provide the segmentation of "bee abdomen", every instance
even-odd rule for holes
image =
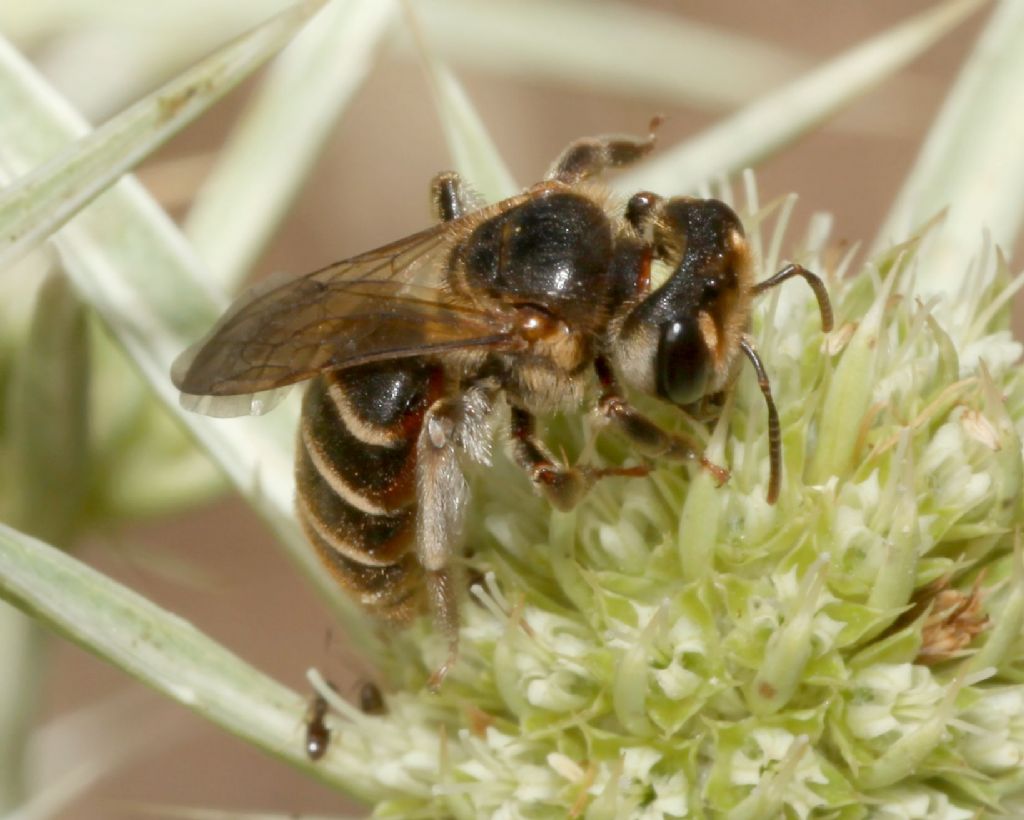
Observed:
[[[425,410],[440,391],[441,374],[435,367],[413,360],[366,365],[320,376],[309,385],[303,405],[296,464],[297,504],[300,523],[322,559],[345,588],[374,613],[393,620],[405,621],[421,609],[422,571],[414,553],[416,506],[416,443]]]

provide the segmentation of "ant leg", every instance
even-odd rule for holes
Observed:
[[[677,461],[694,461],[711,474],[719,485],[723,484],[729,479],[729,471],[706,458],[698,441],[688,436],[664,430],[633,407],[623,398],[607,361],[599,357],[595,364],[603,390],[598,403],[598,411],[607,420],[644,455],[654,459]]]
[[[431,205],[433,214],[440,222],[449,222],[459,218],[477,207],[472,196],[462,181],[461,177],[454,171],[447,171],[436,174],[431,183]]]
[[[536,488],[555,508],[565,511],[575,506],[598,479],[611,476],[624,476],[633,477],[647,475],[648,467],[596,469],[580,465],[570,466],[556,460],[536,435],[534,416],[523,409],[511,407],[511,437],[513,458],[526,473]]]
[[[656,140],[655,132],[662,120],[659,115],[651,119],[649,129],[650,133],[643,138],[624,136],[607,136],[580,139],[570,144],[560,155],[548,172],[545,178],[573,185],[601,173],[606,169],[626,166],[640,160],[653,149]]]
[[[456,545],[461,542],[461,532],[469,489],[457,459],[456,428],[459,414],[457,405],[449,399],[438,399],[427,411],[417,443],[417,476],[419,491],[416,526],[416,545],[417,557],[424,571],[430,607],[436,624],[448,642],[448,654],[442,665],[432,673],[427,686],[436,690],[457,659],[459,638],[458,586],[451,560]]]

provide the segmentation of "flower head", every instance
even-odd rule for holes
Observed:
[[[1013,790],[1024,742],[1014,717],[1024,698],[1013,672],[1024,610],[1024,574],[1015,563],[1012,530],[1021,524],[1021,425],[1024,421],[1024,383],[1015,364],[1020,348],[985,311],[1008,285],[997,265],[976,266],[963,284],[972,299],[949,302],[915,299],[916,261],[928,235],[870,262],[859,276],[846,279],[823,262],[823,242],[809,247],[799,261],[829,276],[840,327],[823,339],[812,298],[793,288],[758,306],[754,329],[769,365],[783,426],[786,476],[778,505],[766,505],[767,457],[763,408],[753,380],[743,373],[710,435],[707,451],[731,468],[732,480],[719,489],[706,473],[663,464],[647,477],[601,482],[573,513],[553,512],[531,494],[526,481],[503,460],[475,482],[477,516],[470,529],[476,584],[462,631],[462,658],[437,696],[417,688],[445,650],[426,622],[395,642],[395,671],[411,688],[391,696],[392,714],[345,729],[343,746],[370,732],[354,761],[376,785],[380,814],[442,809],[459,816],[681,817],[698,805],[735,817],[811,816],[826,810],[853,817],[961,817]],[[623,447],[563,418],[548,433],[570,452],[591,446],[609,464],[630,457]],[[429,767],[441,759],[440,787],[426,788]],[[669,427],[683,420],[653,405],[648,410]],[[756,231],[766,223],[766,213],[746,216]]]

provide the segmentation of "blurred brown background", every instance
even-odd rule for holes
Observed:
[[[252,513],[236,501],[227,499],[187,516],[152,522],[90,541],[82,554],[87,560],[185,618],[263,670],[304,692],[306,667],[317,666],[348,695],[368,671],[344,654],[344,636],[332,634],[328,615]],[[432,174],[450,164],[422,70],[407,54],[384,48],[379,63],[338,126],[327,151],[257,271],[286,270],[297,274],[417,230],[427,223],[427,187]],[[979,29],[982,18],[967,23],[897,79],[759,169],[762,200],[793,190],[801,194],[795,224],[816,209],[835,214],[834,239],[871,239],[916,154],[918,146]],[[140,757],[100,783],[62,818],[137,816],[136,802],[285,813],[359,813],[339,796],[192,716],[183,708],[145,692],[147,710],[167,714],[176,734],[158,754]],[[615,93],[508,78],[456,64],[455,68],[515,175],[523,184],[537,179],[562,146],[575,137],[612,131],[641,132],[654,111],[668,115],[660,135],[667,144],[699,131],[727,112],[669,106],[657,99],[627,99]],[[933,4],[929,1],[835,3],[824,0],[727,4],[712,0],[642,4],[767,40],[815,63]],[[180,217],[212,154],[222,143],[249,90],[242,87],[145,166],[140,177]],[[55,640],[43,718],[90,703],[110,692],[142,688],[72,645]],[[643,43],[623,45],[644,60]],[[183,166],[166,163],[184,157],[199,158]],[[296,743],[303,731],[296,716]]]

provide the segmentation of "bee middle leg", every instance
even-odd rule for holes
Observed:
[[[647,474],[648,469],[643,467],[598,469],[583,465],[570,466],[558,461],[540,440],[536,433],[534,415],[520,408],[511,407],[511,442],[513,459],[526,473],[534,485],[554,508],[565,511],[574,507],[583,497],[594,483],[601,478],[613,476],[639,477]]]
[[[598,175],[610,168],[627,166],[643,158],[653,149],[656,141],[655,132],[661,122],[661,117],[653,117],[650,123],[648,136],[642,138],[627,136],[604,136],[577,140],[566,147],[548,171],[546,179],[575,184]]]

